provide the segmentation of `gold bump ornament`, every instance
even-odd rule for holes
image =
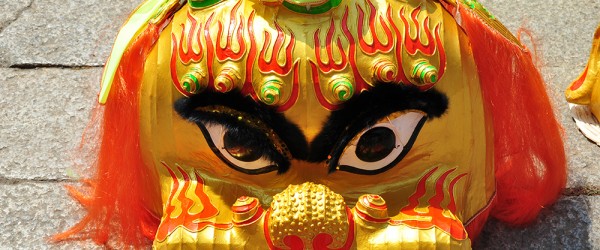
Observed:
[[[437,68],[426,61],[418,61],[413,65],[412,76],[413,80],[420,86],[425,85],[436,83],[438,80],[438,70]]]
[[[207,85],[207,84],[204,78],[205,74],[203,72],[200,68],[193,68],[187,73],[183,76],[180,82],[181,82],[181,87],[186,91],[191,94],[196,94],[201,92],[206,89]]]
[[[234,87],[240,84],[241,80],[239,72],[234,68],[232,67],[225,67],[221,72],[215,79],[215,89],[218,91],[223,93],[231,91]]]
[[[278,77],[273,77],[268,79],[261,85],[259,95],[259,99],[264,103],[268,105],[275,105],[279,104],[281,100],[283,83]]]
[[[354,94],[354,89],[352,77],[343,75],[339,76],[336,76],[331,79],[329,83],[329,87],[334,97],[337,101],[344,102],[350,99]]]
[[[386,201],[381,197],[382,196],[369,194],[370,195],[363,195],[359,198],[357,203],[354,209],[359,218],[363,219],[364,221],[376,223],[387,223],[389,219]]]
[[[232,221],[234,225],[239,227],[248,225],[253,223],[259,220],[262,216],[264,211],[260,205],[258,198],[252,197],[243,196],[238,198],[232,207],[233,216]]]
[[[377,62],[376,62],[373,67],[373,74],[374,80],[378,81],[387,82],[392,82],[397,71],[397,68],[395,64],[388,60],[381,60]]]

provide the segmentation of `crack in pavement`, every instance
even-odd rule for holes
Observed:
[[[80,69],[101,68],[105,66],[102,64],[79,65],[58,64],[46,63],[20,63],[18,64],[13,64],[8,66],[8,68],[23,69],[27,69],[48,68],[69,69]]]
[[[30,0],[28,4],[26,6],[19,10],[17,12],[14,19],[10,20],[7,21],[7,23],[4,27],[0,27],[0,34],[8,27],[13,23],[21,18],[23,13],[30,8],[33,4],[34,0]]]
[[[600,196],[600,187],[596,186],[588,186],[586,187],[581,187],[569,188],[565,189],[562,193],[563,196]]]
[[[56,179],[36,178],[32,179],[16,178],[10,178],[2,176],[0,176],[0,185],[15,185],[27,183],[46,183],[44,184],[51,183],[75,183],[79,181],[77,180],[61,178],[63,179]]]

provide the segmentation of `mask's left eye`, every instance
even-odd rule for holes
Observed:
[[[389,116],[381,120],[374,125],[358,133],[346,147],[337,162],[338,169],[354,173],[370,175],[377,174],[386,171],[398,163],[409,151],[426,119],[426,114],[420,111],[412,110],[413,111],[400,112]]]
[[[214,123],[206,124],[201,123],[199,125],[203,131],[206,140],[215,154],[231,167],[241,172],[249,174],[261,174],[277,170],[287,163],[286,159],[274,150],[272,143],[266,138],[264,134],[258,133],[252,129],[246,128],[227,128],[223,125]]]

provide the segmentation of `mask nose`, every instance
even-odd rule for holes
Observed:
[[[280,193],[275,195],[267,216],[267,223],[269,237],[274,247],[281,248],[288,248],[293,246],[312,246],[318,242],[329,242],[328,247],[336,249],[341,248],[352,241],[354,223],[350,222],[352,219],[352,214],[346,205],[342,196],[332,191],[326,186],[309,182],[298,185],[291,185]]]

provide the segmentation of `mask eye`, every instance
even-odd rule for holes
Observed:
[[[279,154],[274,150],[272,145],[264,135],[247,128],[227,128],[220,124],[211,123],[207,124],[199,123],[206,140],[215,154],[232,168],[241,172],[249,174],[261,174],[277,170],[287,162],[284,157]]]
[[[348,144],[339,158],[338,165],[340,170],[362,174],[377,174],[385,171],[396,165],[408,152],[411,148],[422,126],[426,120],[426,113],[418,111],[410,111],[394,114],[382,119],[372,126],[358,133]]]

